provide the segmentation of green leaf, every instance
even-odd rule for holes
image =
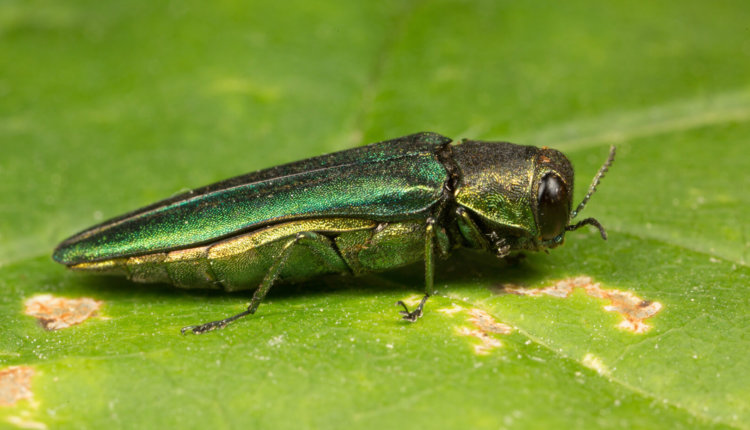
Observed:
[[[750,115],[749,9],[744,1],[706,2],[396,2],[66,2],[13,0],[0,3],[0,295],[0,373],[12,366],[30,366],[32,399],[0,407],[0,426],[40,428],[164,427],[209,428],[589,428],[750,428],[749,309],[750,159],[747,155]],[[577,169],[577,200],[605,158],[610,144],[617,144],[618,158],[585,210],[609,229],[607,243],[587,228],[568,234],[566,246],[510,264],[462,251],[440,265],[436,278],[441,295],[428,300],[425,316],[415,325],[399,321],[396,300],[418,298],[423,284],[420,266],[357,278],[329,277],[274,289],[256,316],[203,336],[180,336],[179,328],[231,315],[245,308],[249,295],[186,291],[72,274],[48,258],[57,242],[82,228],[181,191],[252,170],[423,130],[455,137],[547,145],[566,151]],[[661,305],[642,334],[618,328],[623,317],[604,308],[611,303],[579,288],[565,298],[527,293],[582,275],[606,292],[618,290]],[[98,316],[69,328],[49,332],[23,311],[26,299],[43,294],[72,298],[90,297],[103,302]],[[0,404],[10,390],[0,383]]]

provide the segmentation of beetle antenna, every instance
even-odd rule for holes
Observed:
[[[602,238],[607,241],[607,234],[604,227],[594,218],[587,218],[573,225],[569,225],[565,227],[565,231],[572,231],[577,229],[585,225],[592,225],[598,228]]]
[[[606,161],[601,167],[593,180],[586,195],[580,204],[571,213],[570,219],[575,218],[578,213],[582,211],[588,201],[595,191],[604,175],[612,164],[615,156],[616,147],[611,145],[609,155]],[[597,223],[591,225],[599,225],[600,230],[603,232],[602,227]],[[603,236],[606,240],[606,234],[603,233]],[[580,223],[576,225],[582,224]]]

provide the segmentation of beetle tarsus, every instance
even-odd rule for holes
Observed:
[[[497,258],[502,259],[503,259],[509,256],[511,252],[511,246],[505,242],[504,238],[500,243],[496,243],[496,254]]]
[[[187,332],[191,332],[194,334],[202,334],[206,332],[211,331],[225,327],[232,322],[240,318],[253,313],[249,309],[231,317],[198,325],[194,326],[187,326],[182,328],[181,332],[184,336]]]
[[[415,322],[422,316],[423,312],[423,308],[426,302],[430,295],[425,295],[422,299],[417,307],[414,311],[409,311],[408,307],[403,301],[399,300],[396,304],[398,306],[402,306],[405,310],[399,312],[404,320],[411,322]]]

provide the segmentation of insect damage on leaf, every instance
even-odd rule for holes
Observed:
[[[32,367],[22,366],[11,366],[0,370],[0,406],[11,406],[15,404],[20,400],[25,399],[29,400],[32,398],[31,383],[31,379],[34,373]]]
[[[595,371],[601,375],[609,375],[610,373],[609,368],[603,363],[601,359],[593,354],[589,353],[583,357],[582,364],[587,367]]]
[[[462,327],[458,329],[459,334],[466,336],[470,336],[478,339],[482,342],[474,346],[474,349],[477,354],[483,355],[487,354],[493,349],[502,346],[502,342],[491,335],[494,334],[510,334],[512,331],[512,327],[502,323],[497,322],[493,317],[486,312],[475,308],[467,310],[470,316],[469,321],[477,328],[473,328]]]
[[[70,299],[46,294],[32,297],[25,302],[25,313],[38,319],[43,327],[48,330],[57,330],[69,327],[73,325],[81,323],[96,314],[102,302],[87,298]]]
[[[485,332],[500,334],[510,334],[512,330],[510,326],[502,323],[496,322],[493,317],[486,312],[479,309],[472,309],[468,311],[471,316],[470,321],[481,330]]]
[[[623,318],[617,327],[636,333],[646,333],[651,327],[643,321],[653,316],[661,310],[662,306],[659,302],[650,301],[642,299],[630,292],[604,289],[599,283],[593,281],[589,276],[580,276],[559,281],[552,285],[542,288],[526,288],[512,284],[504,284],[498,287],[498,292],[527,296],[538,296],[545,295],[562,298],[567,298],[576,287],[584,290],[586,294],[592,297],[608,300],[609,304],[603,308],[608,311],[618,312]]]
[[[446,308],[440,309],[438,311],[445,314],[450,315],[464,310],[464,308],[454,303],[453,303],[450,308]]]

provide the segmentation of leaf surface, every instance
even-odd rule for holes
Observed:
[[[423,428],[747,428],[750,421],[749,352],[750,159],[747,155],[750,112],[748,29],[750,10],[744,2],[559,3],[437,2],[178,2],[56,2],[38,0],[0,3],[0,245],[0,368],[30,366],[32,399],[0,407],[2,425],[38,428],[166,427],[205,428],[387,428],[408,425]],[[510,264],[463,250],[441,264],[435,279],[441,295],[429,300],[424,318],[414,325],[399,321],[395,301],[419,299],[423,283],[420,266],[357,278],[329,277],[274,289],[256,316],[203,336],[179,336],[179,328],[235,314],[245,308],[249,295],[188,291],[71,274],[48,257],[58,241],[87,226],[185,190],[256,169],[424,130],[455,137],[547,145],[565,151],[576,167],[578,200],[613,144],[618,148],[617,160],[582,215],[596,217],[608,228],[610,239],[604,243],[593,230],[570,232],[563,247]],[[527,293],[584,275],[608,294],[615,289],[661,306],[642,334],[624,330],[612,302],[577,287],[566,297]],[[27,299],[44,294],[101,301],[98,316],[68,328],[48,332],[23,310]],[[11,390],[0,383],[0,399]]]

